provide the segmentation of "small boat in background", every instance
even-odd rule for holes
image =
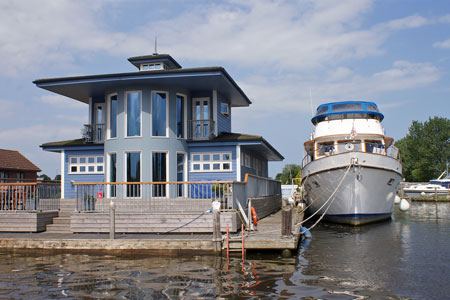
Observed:
[[[404,192],[406,196],[412,199],[415,199],[427,196],[435,195],[436,194],[441,195],[445,195],[450,193],[450,189],[443,187],[442,185],[429,183],[425,184],[424,184],[418,183],[420,184],[413,184],[403,188],[403,192]]]

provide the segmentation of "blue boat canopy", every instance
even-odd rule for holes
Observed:
[[[311,120],[312,123],[315,124],[325,120],[337,119],[356,118],[375,118],[383,121],[384,115],[380,113],[376,104],[372,102],[358,101],[345,101],[343,102],[336,102],[328,103],[320,105],[317,109],[316,114]]]

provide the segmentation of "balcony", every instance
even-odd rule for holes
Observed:
[[[85,124],[83,129],[82,130],[82,135],[85,140],[86,143],[103,143],[105,139],[105,124]]]
[[[215,124],[214,120],[189,120],[188,123],[188,133],[187,138],[190,140],[207,140],[211,139],[215,136],[214,133],[214,128]]]

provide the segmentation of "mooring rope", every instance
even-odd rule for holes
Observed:
[[[353,158],[347,169],[336,188],[330,196],[320,208],[309,217],[301,222],[299,223],[302,224],[304,223],[313,217],[326,205],[330,202],[328,206],[318,220],[309,228],[301,232],[301,234],[304,234],[305,232],[310,230],[314,228],[323,218],[326,214],[328,210],[331,206],[333,202],[336,198],[335,196],[337,192],[341,186],[349,172],[351,168],[354,165]]]

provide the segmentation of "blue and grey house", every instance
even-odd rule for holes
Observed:
[[[247,174],[268,178],[268,161],[283,161],[283,156],[261,136],[237,133],[232,132],[233,109],[250,106],[251,101],[223,67],[184,68],[168,54],[155,54],[147,56],[130,57],[129,62],[139,71],[124,73],[42,79],[33,81],[38,87],[89,105],[89,120],[82,130],[80,138],[41,144],[42,150],[60,153],[62,198],[76,198],[76,183],[109,183],[162,182],[243,181]],[[164,189],[155,192],[157,196],[170,198],[186,196],[182,188],[169,192]],[[135,196],[141,192],[128,192],[127,196]],[[117,191],[109,190],[110,197]]]

